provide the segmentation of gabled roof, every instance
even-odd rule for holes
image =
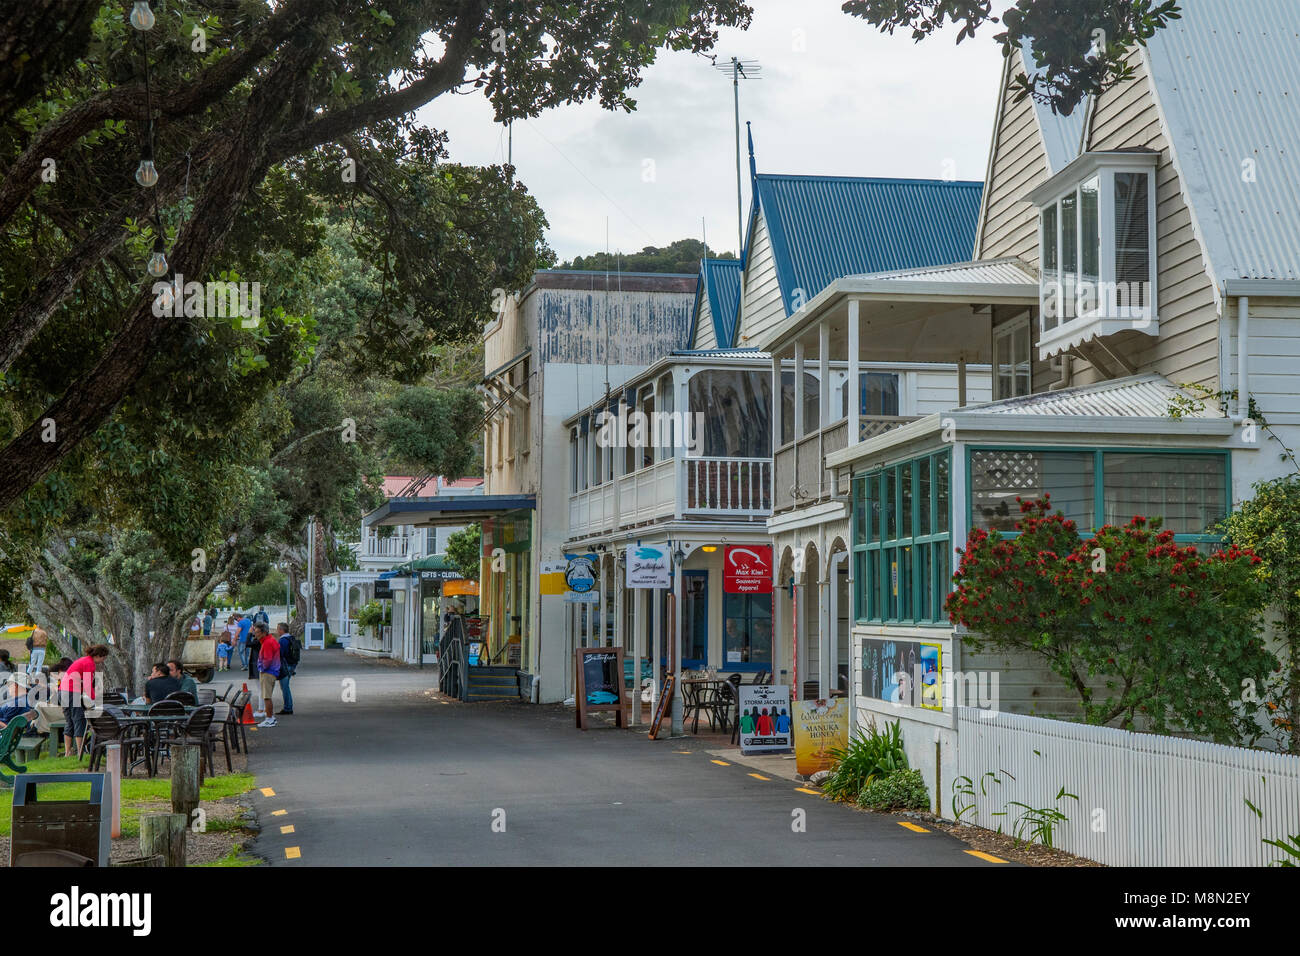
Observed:
[[[1240,279],[1300,280],[1300,34],[1295,0],[1193,0],[1181,4],[1181,18],[1171,21],[1148,41],[1146,57],[1171,149],[1217,281]]]
[[[853,278],[923,282],[945,281],[966,283],[1019,284],[1037,285],[1039,278],[1037,272],[1031,265],[1016,257],[1005,257],[997,259],[964,261],[938,266],[883,272]]]
[[[1041,102],[1035,99],[1032,104],[1046,155],[1049,176],[1058,172],[1079,155],[1086,112],[1086,104],[1081,103],[1067,116],[1053,112],[1050,104]],[[1031,40],[1026,39],[1021,46],[1021,55],[1026,74],[1031,77],[1037,72]]]
[[[754,173],[755,204],[751,213],[750,233],[759,210],[765,217],[786,314],[793,312],[797,289],[803,302],[809,301],[831,282],[843,276],[938,265],[968,258],[973,250],[983,184],[976,181],[917,180]]]
[[[702,297],[706,297],[710,312],[716,341],[720,348],[728,348],[734,339],[739,303],[743,262],[739,259],[722,259],[702,258],[693,323],[698,322]],[[691,342],[695,341],[696,330],[692,330]]]

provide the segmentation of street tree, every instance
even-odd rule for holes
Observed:
[[[531,116],[559,104],[595,99],[608,109],[634,109],[633,90],[660,49],[708,51],[720,25],[747,27],[751,10],[737,0],[657,1],[635,7],[609,0],[580,4],[502,0],[419,0],[382,9],[364,0],[170,1],[147,32],[130,27],[122,3],[104,1],[87,29],[83,16],[57,17],[54,3],[41,0],[34,9],[58,36],[41,36],[27,15],[0,22],[0,78],[12,78],[0,141],[0,226],[7,227],[0,253],[0,374],[34,351],[47,327],[76,312],[90,277],[112,269],[127,281],[111,323],[85,342],[71,375],[50,368],[60,385],[44,409],[14,418],[0,465],[0,509],[9,507],[138,394],[138,383],[159,356],[184,356],[194,342],[191,323],[157,311],[143,261],[157,247],[166,253],[165,275],[201,280],[232,272],[232,238],[242,224],[245,243],[255,241],[249,206],[258,206],[291,241],[306,224],[299,210],[275,208],[276,185],[293,176],[331,180],[335,195],[371,188],[400,204],[404,183],[366,168],[399,149],[427,167],[436,164],[443,137],[414,123],[413,111],[443,95],[475,86],[490,98],[498,121]],[[393,247],[384,271],[408,300],[405,311],[436,337],[440,325],[471,319],[475,306],[441,295],[409,248]],[[456,247],[455,224],[420,219],[406,202],[406,234]],[[156,184],[138,183],[132,174],[146,160],[156,167]],[[137,401],[139,414],[147,416],[157,406]],[[48,440],[48,422],[56,423],[58,440]]]
[[[914,40],[921,41],[949,23],[958,27],[956,43],[973,36],[986,23],[1002,23],[1002,31],[994,35],[1006,57],[1030,40],[1034,55],[1033,72],[1018,74],[1012,81],[1019,91],[1018,99],[1030,96],[1049,105],[1054,112],[1069,115],[1086,98],[1134,76],[1128,54],[1180,15],[1177,0],[1019,0],[1004,8],[1000,16],[993,15],[993,0],[846,0],[841,9],[892,35],[898,29],[909,29]]]

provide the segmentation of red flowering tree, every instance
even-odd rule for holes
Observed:
[[[1007,539],[972,529],[945,606],[950,620],[972,632],[963,639],[975,649],[1018,650],[1037,654],[1077,693],[1087,722],[1132,727],[1141,716],[1149,730],[1193,733],[1229,744],[1257,737],[1253,706],[1242,705],[1243,681],[1260,682],[1279,665],[1261,638],[1262,615],[1269,596],[1254,567],[1261,561],[1250,551],[1233,546],[1207,555],[1175,543],[1173,532],[1161,530],[1159,520],[1136,516],[1122,528],[1107,524],[1087,539],[1047,500],[1022,502],[1016,537]]]

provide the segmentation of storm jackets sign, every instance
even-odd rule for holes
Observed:
[[[726,546],[724,557],[724,594],[772,594],[772,549],[770,545]]]

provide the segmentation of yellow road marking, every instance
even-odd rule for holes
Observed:
[[[909,822],[901,821],[897,821],[899,825],[911,831],[921,833],[931,832],[925,828]]]
[[[798,792],[814,795],[821,795],[820,791],[802,787],[798,787],[794,789]]]
[[[964,852],[983,860],[994,863],[1006,863],[1007,861],[977,850],[967,849]]]
[[[679,750],[678,751],[674,751],[674,753],[679,754],[690,754],[691,752],[692,751]]]
[[[276,795],[274,790],[269,787],[264,787],[259,789],[263,796],[271,797]]]
[[[285,855],[287,859],[296,859],[301,857],[301,851],[299,846],[285,848]]]
[[[715,759],[711,760],[711,762],[717,765],[722,766],[728,766],[731,765],[727,762]]]
[[[290,834],[295,832],[295,828],[294,825],[286,825],[280,827],[280,834]]]
[[[288,810],[282,809],[272,811],[272,815],[277,816],[286,815]]]
[[[771,778],[751,771],[748,775],[754,778],[765,781],[769,781]]]

